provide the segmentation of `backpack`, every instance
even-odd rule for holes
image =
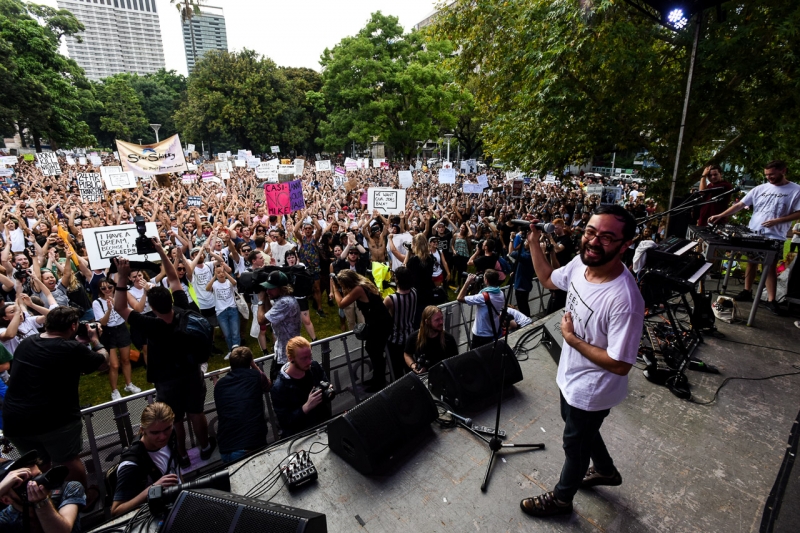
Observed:
[[[127,461],[136,463],[139,467],[140,481],[143,486],[147,485],[148,476],[156,481],[163,475],[153,462],[148,453],[141,440],[136,440],[127,448],[123,450],[118,461],[105,472],[104,479],[104,483],[106,491],[105,503],[105,507],[110,508],[113,502],[113,497],[116,491],[118,480],[118,468],[121,463]],[[174,432],[168,444],[173,452],[169,462],[172,462],[177,455],[177,441]],[[168,471],[170,466],[168,462]]]
[[[181,335],[186,347],[186,355],[187,359],[190,364],[199,364],[207,362],[210,358],[213,341],[213,329],[207,320],[199,313],[190,309],[186,309],[174,308],[175,313],[178,323],[175,333]]]

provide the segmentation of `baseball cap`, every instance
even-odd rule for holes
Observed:
[[[261,287],[265,289],[273,289],[283,287],[289,284],[289,280],[287,276],[282,272],[278,271],[274,271],[269,274],[266,282],[260,284]]]
[[[18,459],[11,461],[7,461],[3,463],[0,463],[0,481],[2,481],[6,476],[10,472],[18,469],[32,466],[37,463],[38,456],[36,450],[31,450]]]

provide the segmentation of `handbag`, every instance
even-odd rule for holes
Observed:
[[[364,323],[357,323],[353,329],[353,333],[357,340],[363,341],[367,340],[369,333],[369,329],[368,324]]]
[[[237,309],[244,319],[249,319],[250,315],[250,310],[248,305],[243,296],[239,292],[234,292],[234,300],[236,304]]]

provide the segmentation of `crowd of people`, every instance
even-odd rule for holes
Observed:
[[[208,459],[218,444],[224,461],[231,462],[266,443],[266,423],[259,397],[269,390],[278,419],[280,436],[290,436],[329,417],[331,388],[301,330],[313,341],[317,339],[313,316],[326,317],[326,308],[339,312],[341,330],[354,330],[371,362],[372,376],[364,385],[368,393],[385,388],[387,363],[396,379],[408,372],[421,373],[458,350],[454,339],[445,330],[439,305],[454,295],[460,302],[478,307],[472,331],[472,346],[490,343],[504,327],[524,326],[532,321],[528,300],[535,278],[590,258],[596,260],[614,239],[599,232],[592,215],[601,209],[600,196],[588,194],[586,187],[597,180],[579,175],[553,182],[526,178],[520,188],[498,171],[486,170],[487,187],[479,194],[463,193],[462,184],[477,180],[474,174],[461,174],[454,184],[440,184],[434,170],[416,170],[401,212],[389,214],[367,210],[367,188],[378,186],[399,188],[398,167],[350,171],[350,180],[335,189],[330,172],[315,172],[313,163],[306,163],[301,179],[305,207],[283,216],[271,215],[254,170],[235,166],[225,182],[184,183],[177,175],[142,181],[136,189],[108,191],[99,203],[82,203],[75,174],[98,169],[69,164],[62,156],[60,176],[43,176],[33,162],[18,160],[15,182],[0,189],[3,230],[0,260],[0,372],[8,388],[4,411],[7,437],[22,451],[37,450],[40,462],[73,465],[73,479],[85,485],[85,472],[75,462],[80,443],[76,379],[107,362],[111,400],[142,390],[131,379],[131,354],[134,349],[147,365],[147,382],[155,387],[157,400],[142,417],[140,445],[121,464],[113,508],[116,515],[141,503],[147,483],[174,484],[193,460],[185,446],[184,416],[188,417],[199,443],[200,460]],[[161,260],[154,270],[132,265],[124,258],[115,259],[111,269],[92,269],[86,247],[85,230],[133,223],[136,216],[155,223],[158,235],[151,241]],[[224,338],[231,371],[214,385],[219,419],[218,441],[209,436],[204,410],[206,362],[186,354],[186,324],[197,317]],[[655,214],[657,206],[637,184],[626,185],[611,216],[626,222],[618,231],[620,264],[629,264],[640,242],[665,238],[662,224],[631,229],[629,221]],[[34,348],[42,353],[80,353],[84,362],[71,368],[38,368],[38,374],[20,364]],[[67,416],[59,421],[49,419],[34,429],[35,418],[24,419],[36,406],[59,397]],[[548,312],[564,307],[569,291],[564,274],[543,285],[550,290]],[[512,283],[516,302],[508,324],[500,324],[503,283]],[[276,354],[267,374],[253,364],[254,353],[241,339],[249,334],[262,354]],[[552,222],[553,233],[530,230],[518,220]],[[723,204],[703,214],[708,222],[733,212]],[[36,346],[52,338],[61,340],[57,347]],[[201,197],[201,206],[188,207],[189,196]],[[575,480],[558,497],[569,498]],[[117,163],[107,154],[102,164]],[[526,504],[538,510],[540,500]],[[127,462],[140,468],[135,475]]]

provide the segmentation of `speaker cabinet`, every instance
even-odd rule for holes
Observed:
[[[423,433],[438,416],[438,411],[427,389],[415,374],[407,374],[372,396],[343,415],[328,424],[328,440],[330,449],[364,474],[376,473],[387,468],[392,458],[406,445]]]
[[[493,354],[494,344],[485,345],[471,351],[446,359],[432,367],[429,372],[428,385],[431,392],[454,409],[477,409],[494,400],[501,387],[501,361],[505,358],[505,386],[507,387],[522,380],[523,378],[520,366],[513,352],[504,341],[500,340],[497,344],[497,353]]]
[[[181,492],[163,526],[163,533],[193,533],[201,531],[205,533],[260,533],[267,531],[278,533],[327,533],[326,515],[295,508],[281,504],[267,502],[214,489],[199,489]]]

